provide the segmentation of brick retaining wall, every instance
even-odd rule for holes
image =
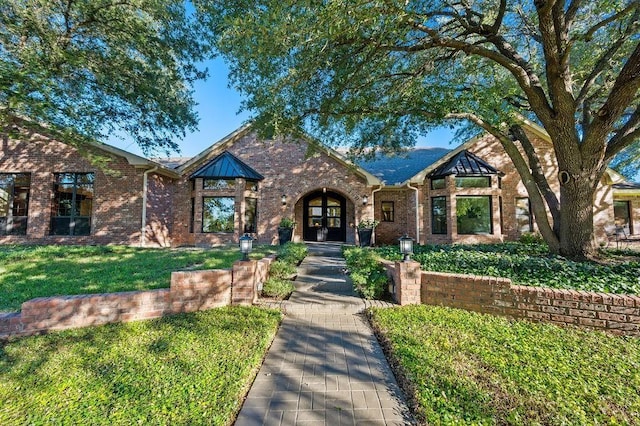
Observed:
[[[464,309],[472,311],[565,325],[573,325],[608,331],[617,334],[640,336],[640,296],[603,293],[513,285],[510,279],[483,276],[421,271],[420,300],[402,300],[403,277],[399,273],[401,262],[394,264],[385,264],[390,276],[394,279],[396,301],[401,304],[418,303]]]
[[[232,303],[232,295],[238,276],[242,276],[241,296],[242,302],[254,300],[257,294],[257,286],[267,278],[270,265],[274,258],[270,257],[258,261],[236,262],[232,269],[185,271],[172,272],[170,289],[99,294],[46,297],[33,299],[23,303],[20,312],[0,314],[0,339],[16,336],[24,336],[42,333],[52,330],[59,330],[154,318],[177,313],[190,312],[228,305]],[[246,273],[247,267],[255,272],[250,278]]]

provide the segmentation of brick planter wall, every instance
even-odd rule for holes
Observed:
[[[421,271],[420,299],[422,304],[442,306],[536,321],[543,321],[563,325],[572,325],[608,331],[617,334],[640,336],[640,296],[602,293],[512,285],[511,280],[504,278]],[[394,279],[394,284],[396,301],[401,304],[413,303],[413,301],[403,301],[402,288],[403,275],[397,272],[401,261],[394,264],[385,264],[389,276]]]
[[[24,336],[42,333],[52,330],[59,330],[154,318],[172,314],[209,309],[232,304],[232,295],[239,270],[243,271],[239,292],[242,296],[238,303],[249,303],[254,300],[257,294],[257,286],[266,280],[273,256],[259,261],[235,262],[233,269],[189,271],[172,272],[170,288],[158,290],[36,298],[23,303],[20,312],[0,314],[0,339],[16,336]],[[246,275],[246,263],[252,263],[253,276]]]

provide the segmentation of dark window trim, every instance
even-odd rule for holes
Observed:
[[[95,186],[95,172],[54,172],[53,193],[53,202],[51,208],[51,219],[49,233],[50,235],[61,236],[87,236],[92,234],[92,226],[94,214]],[[90,183],[92,191],[91,206],[91,211],[89,216],[78,215],[74,214],[74,210],[71,211],[72,214],[68,216],[58,215],[54,208],[56,193],[56,186],[60,184],[58,181],[60,175],[70,175],[73,174],[73,190],[72,194],[71,205],[75,206],[78,188],[79,185],[88,186],[88,183],[78,183],[79,176],[91,176],[92,178]],[[54,234],[54,220],[57,218],[69,218],[69,232],[64,234]],[[81,218],[85,218],[88,219],[88,233],[76,233],[76,221]]]
[[[381,201],[381,217],[383,222],[395,222],[395,206],[393,201]],[[389,210],[390,214],[390,218],[386,218],[385,215],[385,208],[384,210],[385,205],[390,205],[391,209]]]
[[[430,211],[431,217],[431,234],[436,235],[446,235],[448,232],[448,214],[446,202],[447,196],[437,196],[435,197],[431,197],[431,207]],[[444,201],[444,216],[445,220],[444,225],[444,230],[436,232],[435,229],[434,200],[441,199]]]
[[[201,199],[202,202],[201,223],[200,229],[202,234],[227,234],[225,235],[233,234],[235,231],[236,210],[235,207],[235,197],[232,196],[216,195],[214,196],[202,196]],[[204,215],[205,211],[204,204],[206,198],[228,198],[233,200],[234,206],[234,229],[230,231],[204,231]]]
[[[0,235],[26,235],[27,233],[29,209],[31,194],[31,182],[32,174],[29,172],[24,172],[6,173],[2,172],[0,176],[12,176],[12,190],[9,196],[7,208],[7,216],[0,216],[5,218],[4,223],[0,223]],[[15,199],[16,195],[16,180],[18,176],[28,177],[28,182],[25,203],[25,208],[24,215],[15,215],[14,212],[16,205]],[[16,217],[20,223],[21,222],[17,231],[14,227]],[[11,228],[8,230],[10,220],[11,218]],[[22,184],[20,188],[25,187]]]
[[[462,233],[457,230],[457,235],[493,235],[494,231],[493,216],[493,197],[489,195],[466,195],[462,194],[456,196],[456,211],[457,209],[457,198],[485,198],[489,200],[489,218],[490,228],[489,232],[480,232]],[[456,213],[456,222],[457,220],[457,211]]]

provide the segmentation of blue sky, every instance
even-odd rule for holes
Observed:
[[[187,134],[180,144],[181,153],[172,155],[191,157],[196,155],[235,130],[251,117],[248,112],[238,113],[242,99],[239,93],[234,89],[228,87],[228,68],[220,57],[204,64],[209,70],[209,78],[205,81],[198,82],[195,86],[195,98],[198,104],[197,109],[200,120],[198,131]],[[448,127],[433,131],[417,141],[417,146],[423,146],[442,147],[451,149],[455,147],[449,143],[453,138],[453,133]],[[110,139],[108,143],[136,154],[143,155],[139,148],[129,140]]]

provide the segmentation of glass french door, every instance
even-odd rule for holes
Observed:
[[[346,202],[345,198],[336,193],[330,192],[322,192],[318,191],[307,196],[304,200],[304,239],[307,241],[345,241],[346,235],[346,226],[345,222],[346,212]]]

